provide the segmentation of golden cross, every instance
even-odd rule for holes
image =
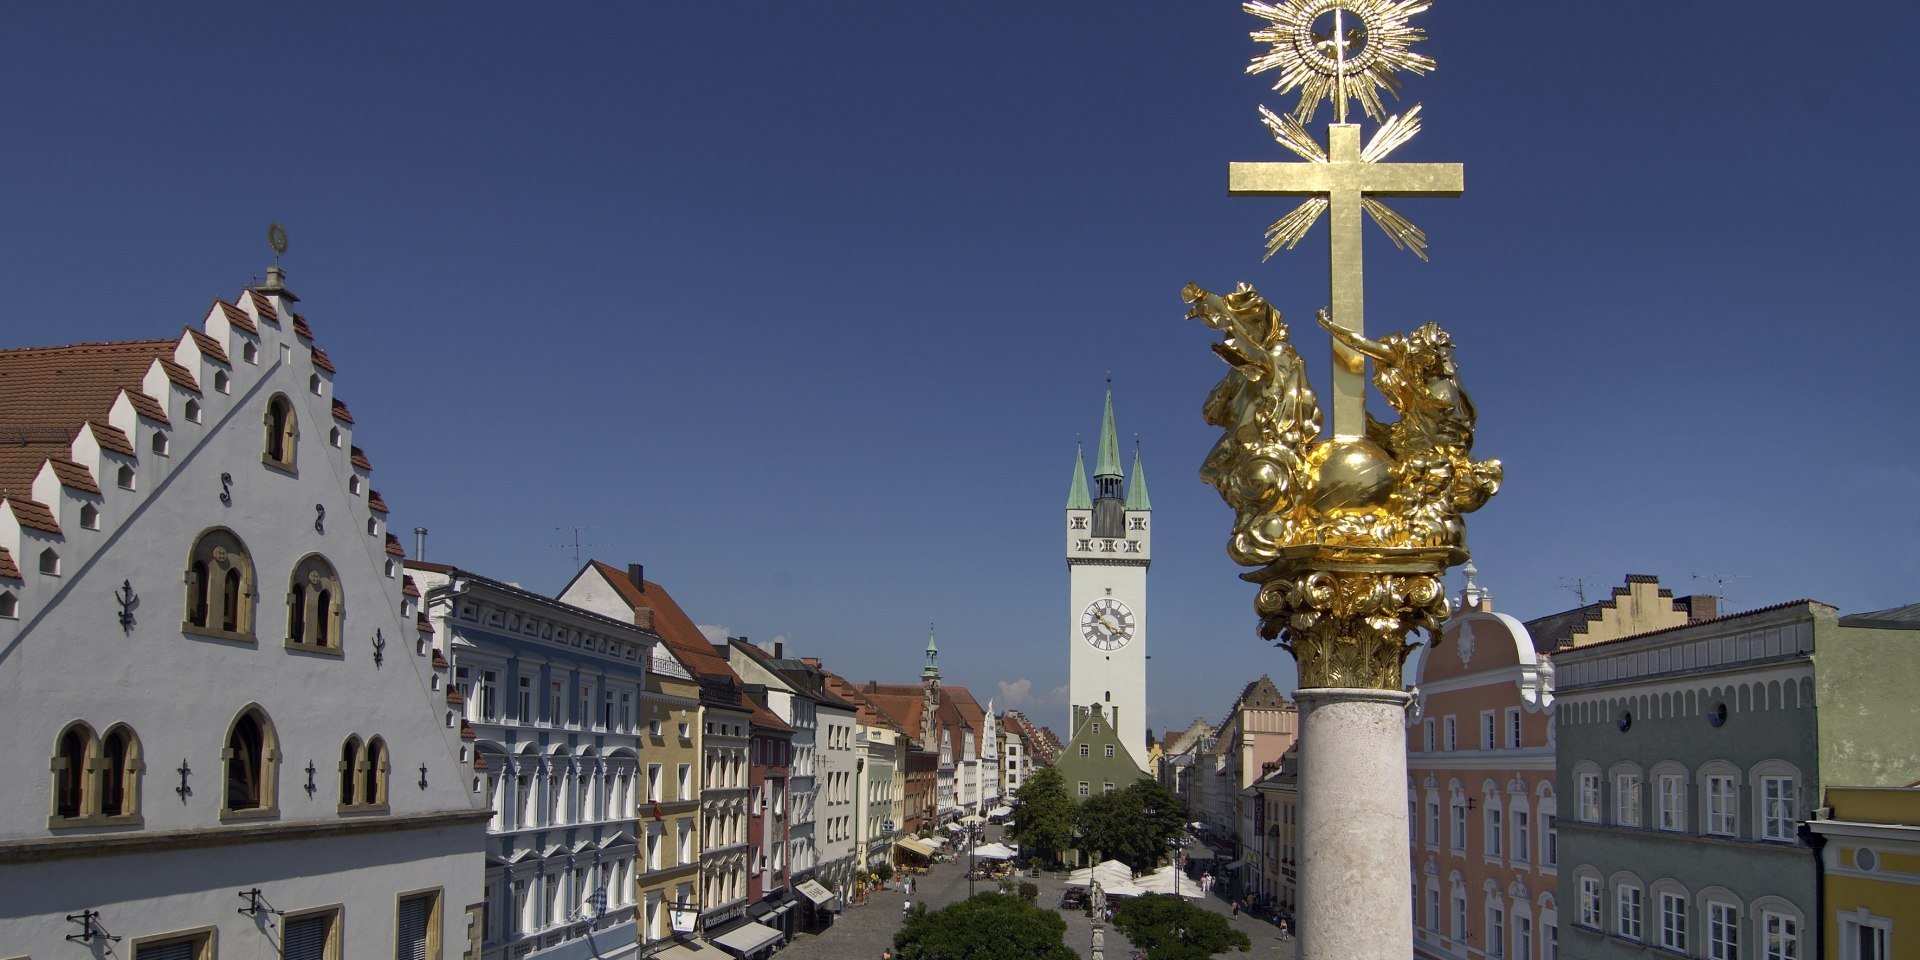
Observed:
[[[1463,191],[1464,167],[1457,163],[1391,163],[1363,161],[1359,124],[1330,123],[1327,162],[1231,162],[1228,191],[1234,196],[1321,196],[1329,202],[1331,315],[1334,322],[1364,335],[1362,244],[1363,201],[1369,197],[1406,196],[1459,196]],[[1357,437],[1365,433],[1365,356],[1335,340],[1331,394],[1331,419],[1334,436]]]

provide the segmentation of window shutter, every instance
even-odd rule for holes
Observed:
[[[136,952],[136,960],[198,960],[200,953],[198,940],[183,940],[157,945],[140,946]]]
[[[421,895],[401,900],[397,920],[396,960],[427,960],[428,927],[431,914],[432,895]]]
[[[304,916],[287,922],[282,945],[282,960],[327,960],[327,949],[334,916],[331,912]]]

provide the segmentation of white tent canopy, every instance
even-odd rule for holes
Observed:
[[[1165,894],[1175,894],[1192,899],[1202,899],[1205,895],[1197,881],[1179,875],[1177,868],[1170,865],[1135,880],[1134,884],[1147,892]]]
[[[995,842],[979,846],[973,850],[973,855],[977,858],[997,860],[1007,860],[1017,858],[1018,852],[1000,843]]]
[[[1068,886],[1088,886],[1096,879],[1111,896],[1119,885],[1132,886],[1132,872],[1126,864],[1116,860],[1109,860],[1095,866],[1072,871],[1065,881]]]
[[[969,825],[974,825],[984,823],[986,819],[976,814],[969,814],[960,818],[959,823]]]
[[[1010,816],[1013,812],[1012,807],[1004,806],[997,806],[988,811],[987,816],[994,818]]]

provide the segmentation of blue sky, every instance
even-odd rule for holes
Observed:
[[[265,269],[267,222],[287,225],[289,279],[332,358],[396,528],[430,527],[429,557],[551,592],[571,574],[570,525],[610,563],[643,562],[702,621],[818,655],[855,680],[913,678],[930,618],[938,621],[946,677],[1058,723],[1068,624],[1060,523],[1076,434],[1093,440],[1109,368],[1122,437],[1141,440],[1157,513],[1149,615],[1151,725],[1219,715],[1244,682],[1266,671],[1290,689],[1292,662],[1253,638],[1252,594],[1222,550],[1230,513],[1194,473],[1214,437],[1198,407],[1220,371],[1207,329],[1181,318],[1180,286],[1254,282],[1285,311],[1324,384],[1325,226],[1263,265],[1261,233],[1288,203],[1226,196],[1228,161],[1290,159],[1257,124],[1256,106],[1292,106],[1244,71],[1256,22],[1231,1],[1102,4],[394,5],[361,9],[13,4],[0,9],[0,343],[9,346],[166,335]],[[1394,159],[1464,162],[1464,197],[1395,203],[1432,238],[1425,265],[1367,227],[1369,329],[1449,326],[1482,419],[1477,451],[1506,461],[1507,489],[1469,522],[1480,577],[1504,610],[1526,618],[1573,606],[1576,579],[1597,596],[1628,572],[1657,574],[1683,595],[1720,575],[1735,609],[1809,596],[1858,611],[1920,599],[1920,456],[1912,395],[1916,148],[1904,47],[1920,15],[1900,4],[1810,27],[1803,3],[1440,3],[1418,20],[1439,70],[1405,85],[1427,128]]]

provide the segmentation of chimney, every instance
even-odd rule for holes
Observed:
[[[645,588],[644,573],[644,565],[635,563],[628,565],[627,575],[629,580],[639,591],[644,592]]]
[[[1676,601],[1674,606],[1685,609],[1689,623],[1715,619],[1718,615],[1717,607],[1718,599],[1715,595],[1692,595]]]
[[[784,643],[781,641],[775,641],[773,645],[773,659],[784,659]]]
[[[638,607],[633,609],[633,618],[634,624],[642,629],[650,630],[654,629],[654,610],[646,607]]]
[[[416,541],[416,545],[414,559],[418,561],[425,561],[425,542],[428,529],[424,527],[417,527],[413,528]]]

